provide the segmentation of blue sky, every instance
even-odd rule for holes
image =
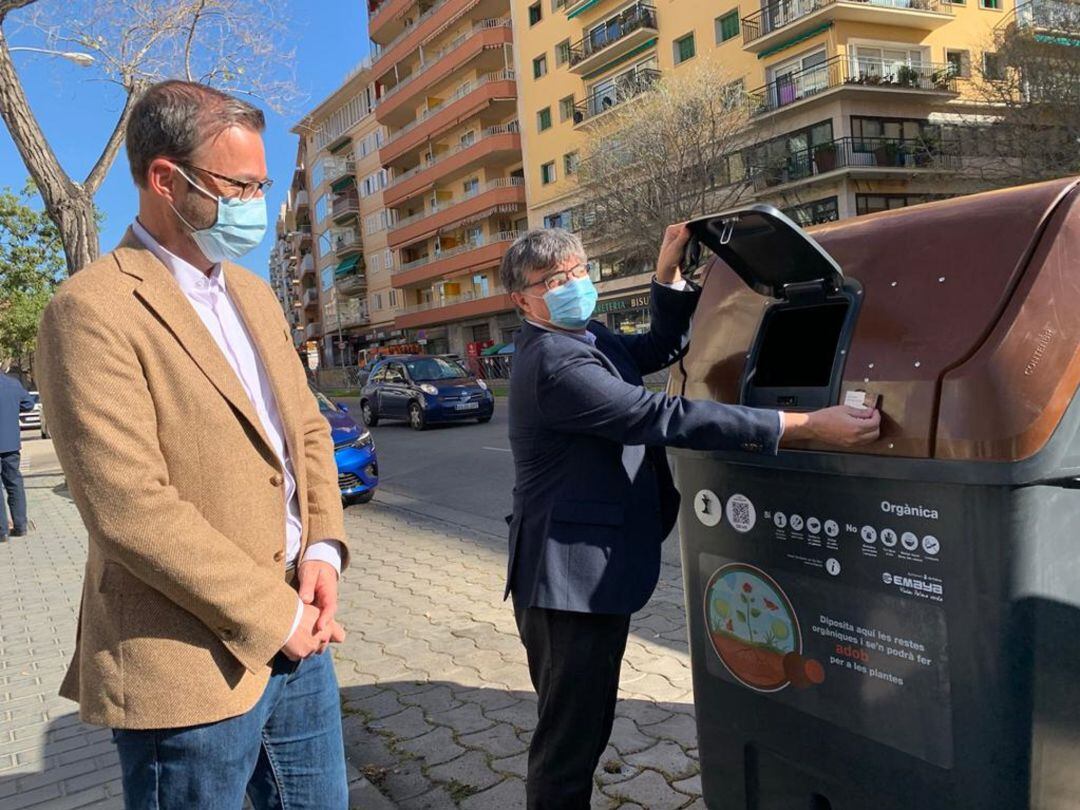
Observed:
[[[287,0],[293,17],[296,54],[296,79],[304,98],[282,116],[267,110],[266,146],[270,176],[276,181],[268,196],[268,210],[271,226],[290,184],[298,139],[289,130],[302,115],[338,87],[349,70],[368,52],[367,21],[363,0]],[[60,161],[73,179],[83,180],[96,159],[123,105],[123,94],[112,85],[97,81],[94,68],[82,68],[61,59],[26,52],[12,54],[27,94],[44,131]],[[116,245],[136,213],[137,199],[122,149],[95,201],[107,215],[100,241],[104,253]],[[21,189],[29,174],[5,129],[0,122],[0,185]],[[5,29],[10,46],[41,45],[17,25],[19,12],[13,12]],[[271,236],[243,262],[248,267],[266,277]]]

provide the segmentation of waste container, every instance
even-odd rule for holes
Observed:
[[[966,197],[824,226],[806,234],[772,207],[755,206],[691,224],[696,238],[711,249],[688,355],[668,383],[673,394],[791,410],[879,399],[885,416],[880,442],[843,453],[812,445],[770,456],[672,450],[676,479],[683,496],[680,529],[704,798],[713,810],[901,810],[1080,807],[1080,411],[1075,395],[1080,374],[1080,184],[1067,180]]]

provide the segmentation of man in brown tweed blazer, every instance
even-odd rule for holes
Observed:
[[[346,808],[347,796],[337,686],[327,644],[345,638],[335,615],[338,576],[348,559],[330,430],[311,394],[281,309],[267,284],[231,261],[259,243],[266,228],[263,115],[249,104],[195,83],[165,82],[150,88],[134,107],[126,133],[128,157],[139,194],[139,214],[120,246],[64,283],[43,318],[39,333],[41,388],[60,461],[90,537],[76,651],[60,693],[79,702],[83,720],[114,729],[128,807],[240,809],[246,793],[258,808]]]

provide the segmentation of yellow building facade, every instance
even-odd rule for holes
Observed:
[[[751,114],[747,140],[755,142],[747,198],[771,202],[805,225],[920,202],[963,189],[961,146],[945,136],[949,125],[967,118],[973,109],[968,77],[976,72],[995,31],[1013,12],[1013,0],[783,0],[767,4],[674,0],[512,0],[529,224],[573,226],[575,160],[592,126],[612,107],[629,103],[665,75],[704,60],[717,71],[717,92],[738,81]],[[593,276],[601,281],[601,313],[620,331],[639,331],[647,326],[646,278],[638,268],[625,271],[601,257]]]

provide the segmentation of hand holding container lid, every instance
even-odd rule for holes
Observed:
[[[1073,527],[1080,524],[1080,409],[1075,396],[1080,373],[1080,185],[1072,179],[956,199],[828,225],[806,234],[773,208],[755,206],[692,222],[693,241],[712,249],[688,355],[668,385],[689,396],[793,411],[841,404],[854,391],[882,396],[882,440],[856,451],[837,452],[811,445],[771,458],[674,450],[675,474],[684,499],[680,524],[704,791],[709,807],[731,809],[1080,808],[1080,552]],[[709,526],[695,515],[694,500],[703,492],[725,504],[723,519]]]

